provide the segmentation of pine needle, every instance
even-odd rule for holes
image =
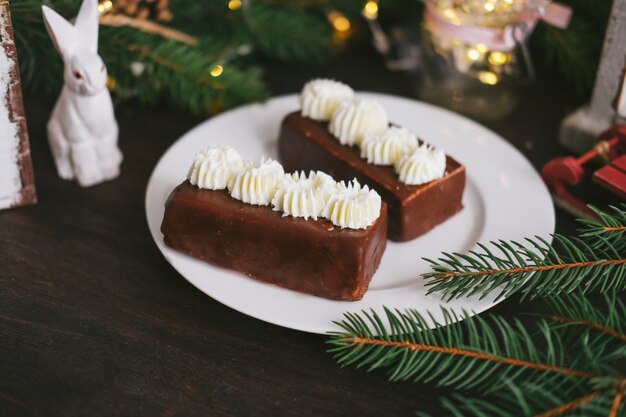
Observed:
[[[626,326],[626,306],[615,292],[606,295],[601,307],[594,306],[582,293],[577,293],[550,300],[551,314],[537,321],[537,331],[530,331],[516,319],[508,320],[497,316],[469,317],[444,309],[444,323],[435,323],[431,316],[422,316],[414,310],[398,311],[385,310],[385,320],[374,312],[348,313],[338,324],[341,330],[331,334],[329,351],[342,366],[354,365],[371,371],[385,369],[391,381],[406,380],[467,391],[467,396],[456,394],[442,400],[442,406],[452,415],[460,417],[484,417],[520,415],[531,417],[554,417],[563,415],[596,416],[619,416],[624,410],[622,399],[626,386],[625,368],[614,359],[623,356],[625,344],[623,330]]]
[[[429,288],[429,293],[441,293],[446,300],[475,295],[484,297],[495,291],[497,300],[519,291],[524,298],[565,294],[577,291],[584,293],[599,291],[603,293],[626,290],[626,241],[624,229],[626,225],[626,204],[612,208],[612,213],[603,212],[591,206],[601,221],[580,220],[584,227],[581,231],[581,237],[569,237],[557,234],[553,236],[553,244],[540,237],[527,238],[523,244],[516,241],[505,241],[491,242],[487,245],[479,243],[477,251],[471,251],[467,254],[453,253],[444,253],[437,260],[425,259],[430,263],[432,271],[423,275]]]
[[[352,364],[372,370],[387,367],[390,380],[408,380],[433,383],[443,386],[453,386],[459,389],[476,388],[489,379],[491,388],[498,384],[492,381],[496,375],[500,381],[517,379],[529,372],[548,374],[556,386],[562,378],[594,379],[602,376],[581,362],[578,369],[563,366],[563,345],[560,333],[543,324],[541,350],[536,343],[528,343],[529,331],[516,319],[511,323],[499,317],[494,316],[487,320],[477,317],[458,316],[447,310],[444,324],[434,323],[435,329],[429,330],[428,323],[433,321],[422,316],[413,309],[404,312],[385,309],[387,325],[375,312],[364,312],[360,314],[347,313],[343,322],[337,323],[344,331],[333,333],[330,342],[334,347],[330,351],[334,353],[338,362],[344,366]],[[464,318],[464,322],[458,323],[459,318]]]
[[[151,30],[140,30],[147,25],[100,27],[99,52],[116,84],[112,91],[117,101],[135,99],[144,104],[168,103],[182,109],[199,114],[210,114],[245,103],[266,99],[269,95],[260,66],[252,64],[250,56],[257,52],[286,61],[307,62],[320,62],[332,55],[331,29],[322,10],[328,2],[314,4],[305,8],[295,8],[287,2],[279,4],[257,1],[244,1],[241,10],[231,11],[222,0],[209,0],[200,2],[189,0],[172,0],[171,7],[175,19],[160,31],[171,29],[170,34],[175,33],[179,39],[194,39],[188,44],[168,39]],[[46,32],[41,13],[41,0],[21,0],[11,4],[14,27],[23,85],[26,90],[58,96],[63,82],[62,60],[58,56]],[[77,14],[80,3],[73,0],[54,0],[45,2],[70,20]],[[211,76],[211,69],[218,65],[224,69],[218,76]]]

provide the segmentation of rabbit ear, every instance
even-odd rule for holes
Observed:
[[[42,8],[45,26],[53,42],[58,53],[63,57],[67,54],[70,54],[75,48],[77,44],[77,36],[75,28],[59,14],[47,6],[43,5]]]
[[[98,42],[98,25],[99,15],[97,7],[98,3],[98,0],[83,0],[80,10],[76,18],[75,25],[81,44],[85,46],[93,52],[97,52]]]

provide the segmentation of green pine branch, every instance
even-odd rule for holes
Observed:
[[[322,11],[331,6],[329,0],[313,1],[286,1],[244,0],[240,9],[231,11],[226,7],[227,1],[214,0],[200,2],[193,0],[173,0],[170,5],[175,17],[172,26],[199,37],[208,36],[249,45],[264,55],[288,62],[321,62],[330,57],[334,50],[331,40],[331,27]]]
[[[334,50],[331,40],[332,31],[323,13],[300,7],[281,7],[255,2],[251,2],[249,7],[245,7],[243,11],[245,21],[251,37],[259,48],[265,55],[285,61],[306,62],[322,62],[329,58]]]
[[[601,336],[609,341],[622,343],[626,344],[626,304],[622,301],[617,293],[612,293],[603,296],[604,305],[606,306],[605,311],[600,310],[587,298],[579,294],[574,294],[564,297],[550,297],[545,299],[553,313],[549,319],[560,324],[565,328],[576,328],[585,327]]]
[[[467,296],[497,294],[497,299],[519,292],[524,297],[557,295],[578,290],[584,293],[597,290],[605,293],[612,290],[619,291],[626,289],[626,257],[623,230],[626,206],[614,207],[612,213],[605,213],[595,209],[601,220],[597,222],[585,221],[581,235],[584,239],[554,235],[552,244],[541,238],[526,239],[525,243],[503,241],[478,244],[479,250],[466,253],[445,253],[436,260],[425,259],[431,264],[432,271],[423,275],[428,281],[429,293],[440,292],[446,300]]]
[[[444,309],[445,323],[438,323],[422,316],[416,310],[396,311],[385,309],[387,325],[376,313],[346,314],[343,321],[337,323],[343,331],[333,333],[330,342],[334,346],[330,351],[342,366],[354,364],[358,367],[365,367],[370,371],[381,368],[387,369],[390,381],[407,380],[415,382],[433,383],[437,386],[452,386],[458,389],[472,389],[480,387],[487,391],[501,388],[504,381],[525,378],[531,373],[540,374],[542,379],[556,386],[570,379],[590,380],[602,376],[587,366],[588,362],[581,361],[577,370],[564,365],[564,346],[558,333],[552,331],[547,322],[540,322],[539,329],[541,344],[529,342],[531,332],[518,320],[507,321],[494,315],[488,320],[478,317],[458,316]],[[434,324],[435,328],[429,331],[429,324]]]
[[[441,403],[448,415],[459,417],[508,417],[512,416],[535,417],[576,416],[585,417],[610,417],[610,412],[615,396],[610,390],[591,390],[587,392],[576,390],[568,395],[541,384],[509,384],[508,391],[504,389],[498,397],[485,397],[456,394],[443,399]],[[626,415],[623,411],[611,417],[620,417]],[[430,416],[424,413],[417,413],[421,417]]]
[[[341,366],[353,365],[371,370],[386,370],[391,381],[402,380],[445,386],[464,391],[442,400],[442,407],[452,416],[546,416],[568,415],[617,417],[626,415],[626,407],[620,405],[613,411],[616,401],[626,394],[626,334],[626,307],[617,294],[607,295],[600,307],[595,306],[579,292],[551,300],[552,313],[539,319],[533,331],[516,319],[507,320],[491,314],[488,318],[460,316],[444,309],[445,322],[437,323],[413,310],[393,311],[385,309],[385,319],[373,313],[346,314],[344,320],[337,323],[342,330],[331,333],[329,350]]]
[[[566,297],[550,297],[546,300],[553,314],[549,318],[553,323],[553,327],[562,332],[566,344],[571,345],[576,344],[578,339],[585,338],[587,342],[585,348],[594,353],[588,355],[588,359],[597,361],[596,367],[601,367],[603,363],[613,367],[613,363],[626,360],[626,306],[617,294],[613,293],[602,296],[602,304],[606,307],[600,311],[591,300],[578,294],[573,294]]]
[[[134,97],[147,104],[166,102],[197,113],[217,110],[250,101],[261,100],[268,96],[256,58],[260,54],[287,62],[322,62],[333,55],[336,49],[332,41],[332,31],[326,15],[330,10],[339,10],[357,23],[364,3],[347,0],[244,0],[238,10],[229,10],[227,0],[172,0],[170,4],[174,19],[167,25],[200,39],[200,47],[189,46],[127,28],[102,28],[100,47],[102,56],[110,72],[116,78],[118,99]],[[576,85],[581,92],[588,93],[593,82],[602,44],[610,3],[587,0],[568,0],[575,10],[571,26],[564,31],[540,25],[533,36],[533,46],[543,52],[550,63],[554,62],[566,78]],[[71,0],[21,0],[12,2],[11,6],[24,89],[38,93],[57,95],[62,83],[61,62],[53,48],[43,25],[40,8],[44,1],[68,18],[76,15],[80,2]],[[137,59],[136,51],[118,46],[122,42],[136,44],[149,56],[166,55],[179,62],[182,72],[150,59],[149,70],[141,77],[132,75],[128,66]],[[397,0],[380,2],[381,17],[391,19],[396,23],[403,20],[418,21],[420,4]],[[224,66],[225,70],[219,82],[211,82],[206,68],[213,62]]]
[[[597,216],[598,220],[579,219],[579,221],[584,227],[580,230],[582,238],[590,241],[594,247],[614,247],[617,251],[622,252],[626,250],[626,203],[622,203],[618,206],[611,206],[611,211],[607,213],[594,207],[589,207]]]
[[[432,316],[425,317],[413,310],[399,311],[385,310],[385,320],[374,313],[346,314],[344,320],[337,323],[342,330],[331,333],[329,350],[342,366],[353,365],[371,370],[385,369],[391,381],[406,380],[467,391],[443,399],[441,406],[454,417],[521,416],[551,417],[564,415],[626,417],[626,408],[623,404],[626,396],[626,306],[621,293],[626,287],[626,253],[623,234],[626,221],[626,205],[622,204],[606,212],[591,207],[598,217],[597,221],[582,221],[581,238],[555,235],[552,243],[540,238],[528,239],[523,243],[501,241],[479,246],[479,250],[467,254],[445,253],[436,261],[430,261],[434,271],[426,275],[431,291],[441,292],[445,298],[496,293],[499,298],[518,292],[524,297],[543,297],[552,313],[538,317],[533,331],[516,319],[507,320],[497,316],[477,317],[460,316],[444,309],[444,323],[437,323]],[[587,294],[595,290],[603,294],[594,301]]]
[[[213,113],[219,110],[267,97],[267,92],[261,80],[261,73],[258,68],[240,69],[235,59],[225,62],[224,58],[236,53],[237,46],[214,42],[210,46],[205,40],[197,46],[182,46],[174,41],[161,41],[153,43],[148,38],[153,37],[126,27],[122,32],[116,28],[102,28],[103,36],[109,35],[110,42],[101,48],[102,54],[107,56],[112,65],[110,72],[116,81],[115,91],[118,97],[133,97],[144,103],[149,104],[160,101],[166,101],[195,113]],[[223,73],[218,77],[210,77],[210,70],[217,64],[224,65]],[[141,74],[135,76],[130,69],[137,62],[145,67]]]
[[[572,7],[573,14],[569,26],[564,30],[555,28],[545,24],[538,25],[531,39],[531,45],[533,49],[543,55],[549,66],[554,65],[569,83],[574,86],[579,96],[584,97],[591,93],[601,52],[609,14],[612,2],[608,1],[586,0],[566,0],[562,2]]]
[[[599,289],[605,291],[611,289],[622,290],[626,288],[626,258],[617,251],[593,248],[580,239],[554,234],[554,241],[561,251],[542,238],[526,239],[527,244],[503,241],[491,242],[490,246],[479,244],[480,251],[470,251],[468,255],[457,253],[444,253],[442,257],[435,260],[425,259],[431,263],[432,272],[423,275],[428,281],[429,293],[440,292],[447,300],[479,294],[485,296],[496,291],[498,299],[518,292],[527,297],[565,293],[578,289],[587,292]]]
[[[195,113],[211,113],[248,102],[262,100],[270,96],[263,82],[261,68],[253,63],[254,53],[260,53],[286,61],[319,62],[329,57],[334,49],[331,40],[331,29],[323,11],[330,6],[327,1],[305,7],[254,0],[245,0],[239,10],[229,10],[225,0],[194,1],[190,0],[173,0],[170,6],[175,18],[168,25],[195,37],[199,40],[198,46],[191,46],[156,35],[144,33],[134,28],[101,26],[99,52],[116,84],[112,90],[117,100],[132,98],[149,105],[164,102]],[[59,92],[63,82],[62,69],[63,63],[56,53],[45,29],[41,13],[42,0],[22,0],[10,4],[24,89],[54,96]],[[45,2],[70,20],[77,14],[80,2],[72,0],[54,0]],[[217,65],[223,66],[223,73],[212,77],[209,71]]]

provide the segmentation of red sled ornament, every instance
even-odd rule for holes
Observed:
[[[583,179],[585,175],[584,165],[598,157],[602,158],[605,163],[603,167],[595,171],[592,176],[593,181],[621,198],[626,199],[626,147],[626,125],[622,124],[612,127],[601,134],[597,139],[594,148],[577,158],[571,157],[558,157],[545,164],[541,172],[541,176],[548,187],[557,206],[577,216],[595,219],[596,215],[588,208],[586,203],[576,197],[570,192],[569,188],[578,185]]]

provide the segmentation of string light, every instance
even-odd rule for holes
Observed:
[[[443,12],[444,16],[451,19],[455,17],[456,17],[456,13],[451,9],[445,9]]]
[[[478,44],[474,47],[481,53],[485,54],[488,50],[487,46],[483,44]]]
[[[532,8],[534,3],[546,3],[548,0],[428,0],[442,16],[454,24],[467,24],[481,26],[485,24],[490,27],[502,27],[513,23],[519,20],[519,13],[529,8]]]
[[[509,57],[508,54],[498,51],[494,51],[492,52],[491,52],[488,58],[489,63],[495,66],[503,65],[507,63],[509,61]]]
[[[378,4],[376,1],[370,0],[365,5],[362,10],[362,13],[364,17],[370,20],[375,20],[378,16]]]
[[[498,76],[494,73],[490,71],[482,71],[478,73],[478,79],[484,84],[490,85],[494,85],[498,83]]]
[[[470,60],[475,61],[479,59],[480,57],[480,52],[476,49],[471,48],[467,50],[467,55]]]
[[[113,7],[113,2],[110,0],[106,0],[99,2],[99,3],[97,7],[99,14],[105,14],[111,11]]]
[[[209,72],[212,77],[219,77],[223,72],[223,66],[222,66],[218,64],[214,66],[213,66]]]
[[[350,21],[346,18],[344,16],[340,16],[342,17],[339,17],[333,21],[333,25],[336,30],[340,32],[345,32],[349,30],[350,30],[351,26]]]
[[[338,32],[346,32],[350,30],[351,24],[349,20],[344,16],[340,12],[333,11],[328,14],[328,18],[332,25],[334,29]]]
[[[115,90],[116,86],[116,80],[111,75],[107,75],[106,82],[106,86],[108,90],[113,91]]]
[[[228,8],[233,11],[236,10],[240,9],[242,5],[241,0],[229,0],[228,4]]]

